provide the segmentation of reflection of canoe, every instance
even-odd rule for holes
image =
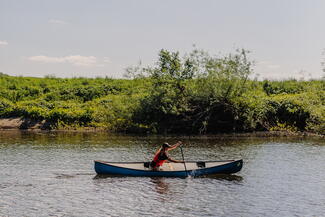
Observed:
[[[157,171],[151,169],[148,162],[117,162],[95,161],[95,170],[97,174],[123,175],[124,176],[152,176],[175,177],[200,176],[215,174],[230,174],[235,173],[241,170],[243,164],[243,160],[228,160],[224,161],[208,161],[190,162],[186,162],[187,171],[186,172],[183,163],[166,163]]]

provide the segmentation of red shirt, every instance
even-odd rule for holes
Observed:
[[[156,155],[155,154],[153,161],[151,162],[154,162],[153,166],[154,164],[153,168],[159,167],[163,165],[163,163],[165,163],[168,158],[167,153],[163,151],[158,152]]]

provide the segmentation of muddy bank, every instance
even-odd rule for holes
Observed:
[[[57,131],[97,131],[108,131],[104,128],[88,127],[81,127],[67,126],[58,128],[54,128],[55,124],[54,124],[49,121],[45,120],[38,120],[27,118],[0,118],[0,130],[33,130],[38,131],[36,130]]]
[[[0,120],[0,128],[1,130],[12,129],[17,129],[28,130],[26,129],[35,130],[46,130],[50,129],[50,124],[44,120],[34,120],[26,118],[3,118],[1,119]]]

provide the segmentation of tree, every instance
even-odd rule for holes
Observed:
[[[136,121],[150,126],[155,131],[162,133],[162,132],[177,131],[184,127],[184,120],[188,107],[188,103],[186,91],[186,81],[193,78],[194,73],[193,66],[188,59],[181,60],[178,52],[170,52],[166,50],[161,50],[159,53],[159,58],[155,67],[142,68],[138,74],[140,74],[144,72],[148,74],[152,81],[151,93],[141,101],[139,110],[134,117]]]
[[[160,133],[167,132],[201,132],[229,130],[234,128],[236,116],[236,109],[232,100],[245,92],[246,82],[251,71],[251,63],[247,57],[247,51],[243,50],[239,50],[234,54],[230,54],[221,58],[211,56],[205,51],[196,49],[183,58],[179,58],[179,52],[170,52],[166,50],[160,50],[158,62],[154,67],[141,68],[137,68],[138,72],[133,74],[145,74],[152,80],[152,88],[149,95],[141,100],[140,106],[134,117],[135,122],[149,126],[156,131]],[[220,121],[225,124],[220,126]],[[223,127],[228,124],[230,127]]]

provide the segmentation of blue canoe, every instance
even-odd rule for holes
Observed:
[[[239,160],[213,161],[204,161],[192,162],[190,161],[185,163],[186,165],[187,171],[185,171],[184,163],[166,163],[157,171],[151,169],[148,162],[117,162],[95,161],[95,170],[97,174],[117,175],[128,176],[147,176],[154,177],[152,176],[165,177],[181,177],[194,176],[192,177],[201,176],[211,175],[218,174],[230,174],[235,173],[240,171],[243,165],[243,160],[241,159]]]

